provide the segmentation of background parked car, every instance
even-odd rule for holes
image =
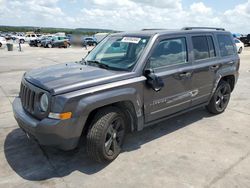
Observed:
[[[6,45],[6,43],[7,43],[5,38],[4,37],[0,37],[0,48]]]
[[[41,47],[42,46],[42,42],[47,40],[48,39],[52,38],[54,36],[52,35],[44,35],[42,36],[37,38],[33,40],[30,40],[29,43],[30,46]]]
[[[85,39],[84,37],[84,42],[89,46],[96,46],[97,44],[97,40],[93,37],[86,37]]]
[[[240,37],[240,41],[242,41],[243,42],[245,46],[249,46],[250,44],[250,34],[249,34],[246,36]]]
[[[70,45],[70,43],[68,39],[64,36],[65,37],[59,36],[54,36],[50,38],[49,38],[42,42],[42,45],[45,47],[51,48],[56,47],[61,47],[68,48]]]
[[[240,41],[240,40],[235,38],[234,40],[237,48],[237,51],[239,54],[243,52],[242,51],[244,50],[244,43]]]
[[[25,41],[26,40],[24,35],[20,34],[15,34],[17,35],[12,35],[11,38],[13,40],[18,40],[21,42],[19,43],[24,43]]]
[[[29,42],[30,40],[34,40],[40,37],[42,35],[32,34],[28,34],[26,35],[25,36],[25,41]]]

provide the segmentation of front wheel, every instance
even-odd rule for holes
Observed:
[[[228,82],[222,80],[219,84],[214,94],[206,108],[207,108],[208,111],[213,114],[219,114],[223,112],[226,108],[229,102],[231,94],[231,88]]]
[[[111,162],[120,154],[122,146],[126,131],[126,119],[124,113],[115,107],[107,107],[99,111],[95,116],[91,127],[88,132],[87,137],[87,152],[90,157],[99,162]]]

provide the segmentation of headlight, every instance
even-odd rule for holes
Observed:
[[[43,112],[46,112],[48,109],[48,98],[47,94],[44,93],[41,97],[40,100],[40,107]]]

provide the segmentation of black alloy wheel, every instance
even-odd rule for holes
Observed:
[[[122,148],[123,143],[126,133],[126,124],[127,120],[125,115],[119,108],[115,107],[107,107],[99,110],[95,115],[93,119],[92,124],[89,129],[87,135],[87,152],[90,157],[95,160],[102,163],[109,162],[113,161],[120,153]]]
[[[105,143],[104,145],[106,154],[110,156],[117,154],[115,153],[120,153],[122,142],[125,134],[124,121],[119,117],[115,119],[114,119],[112,123],[110,124],[106,134]]]
[[[207,107],[207,109],[210,113],[217,114],[224,112],[229,102],[231,94],[231,88],[228,82],[222,80],[219,84],[213,96],[210,101],[210,102]]]

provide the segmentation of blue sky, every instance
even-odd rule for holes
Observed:
[[[245,0],[207,0],[203,1],[193,0],[184,0],[186,1],[182,1],[185,7],[186,5],[186,7],[191,6],[189,5],[196,2],[202,2],[208,6],[209,6],[218,11],[223,11],[234,8],[235,6],[243,3],[247,1]]]
[[[233,32],[250,33],[250,28],[249,24],[250,16],[250,0],[207,0],[205,1],[193,0],[110,0],[0,0],[0,25],[24,25],[37,26],[77,28],[81,27],[90,28],[103,28],[119,30],[137,30],[143,28],[178,28],[186,26],[209,26],[224,27]]]

